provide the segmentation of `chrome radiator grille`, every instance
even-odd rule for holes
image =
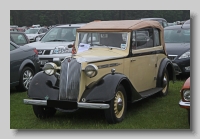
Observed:
[[[76,61],[76,59],[73,59],[69,58],[64,60],[61,65],[60,81],[59,90],[59,99],[62,100],[72,100],[76,101],[78,97],[79,90],[80,76],[81,68],[81,64]]]

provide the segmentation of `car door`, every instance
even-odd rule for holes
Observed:
[[[153,37],[154,37],[153,32],[153,28],[147,28],[145,29],[137,30],[132,32],[131,51],[132,53],[130,59],[129,57],[130,62],[130,66],[129,75],[131,81],[133,85],[138,92],[141,92],[146,90],[151,89],[156,87],[156,68],[157,58],[156,54],[154,50]]]
[[[16,46],[11,43],[10,44],[10,81],[11,85],[13,83],[15,83],[19,81],[20,74],[19,76],[20,72],[19,74],[19,69],[23,60],[24,55],[23,54],[20,48]]]

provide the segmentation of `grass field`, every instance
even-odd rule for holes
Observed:
[[[26,92],[18,92],[11,88],[10,97],[10,129],[74,129],[72,130],[81,129],[102,129],[100,130],[108,129],[110,130],[115,129],[126,130],[156,129],[190,129],[187,119],[187,111],[179,107],[178,103],[180,99],[180,90],[185,80],[181,80],[174,83],[170,82],[169,94],[165,97],[159,97],[155,95],[138,102],[132,104],[128,106],[127,113],[125,119],[121,123],[115,124],[108,124],[105,119],[103,110],[83,109],[79,109],[78,111],[71,113],[63,113],[58,111],[54,117],[48,119],[42,120],[38,119],[34,114],[31,105],[26,105],[23,103],[23,99],[28,97],[27,96]]]

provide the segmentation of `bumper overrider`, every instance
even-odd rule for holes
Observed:
[[[180,107],[188,109],[190,109],[190,102],[185,102],[181,100],[179,102]]]
[[[42,71],[35,76],[31,82],[29,88],[28,93],[29,99],[25,99],[23,100],[24,104],[33,105],[43,106],[57,108],[67,110],[71,110],[79,108],[98,109],[107,109],[111,106],[109,104],[97,102],[90,103],[86,102],[79,102],[78,100],[79,92],[79,88],[81,72],[81,64],[79,63],[74,59],[67,59],[62,62],[61,67],[61,71],[59,77],[58,77],[54,75],[48,75]]]

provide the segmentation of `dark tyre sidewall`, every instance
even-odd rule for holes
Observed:
[[[32,74],[34,77],[34,70],[32,68],[28,67],[24,67],[20,75],[19,85],[18,89],[21,91],[27,91],[28,90],[24,85],[23,80],[23,76],[26,71],[29,70]],[[29,81],[29,83],[30,83],[30,82]]]
[[[116,93],[119,91],[121,91],[124,97],[124,108],[122,116],[118,118],[119,117],[116,117],[114,109],[114,103],[115,97],[109,102],[110,106],[110,108],[105,110],[105,116],[108,123],[113,124],[118,123],[122,121],[123,121],[124,118],[126,113],[127,107],[127,98],[125,90],[123,86],[121,85],[119,85],[116,90],[115,95],[116,97]]]
[[[56,111],[56,109],[54,108],[44,106],[40,106],[34,105],[32,106],[33,108],[34,114],[35,114],[37,118],[43,119],[51,117],[55,115]]]

